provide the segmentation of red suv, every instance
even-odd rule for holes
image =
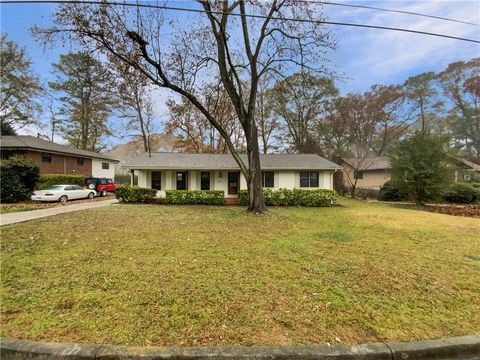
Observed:
[[[112,179],[103,178],[99,178],[89,177],[90,178],[86,178],[85,182],[88,189],[94,189],[97,191],[97,195],[103,196],[107,196],[107,192],[115,192],[116,186],[116,185]]]

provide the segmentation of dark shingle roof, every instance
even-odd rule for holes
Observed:
[[[73,148],[68,146],[62,145],[39,138],[31,136],[0,136],[0,149],[29,149],[33,150],[64,154],[82,157],[109,160],[114,162],[118,162],[118,160],[114,158],[104,154],[87,151]]]
[[[361,171],[376,170],[390,169],[390,161],[385,157],[374,157],[368,158],[363,159],[357,158],[346,158],[342,160],[345,162],[357,170]]]
[[[206,169],[211,170],[219,170],[238,169],[239,167],[231,154],[201,154],[179,153],[161,153],[144,154],[128,161],[121,167],[131,169],[169,169],[173,170],[177,169],[196,170]],[[262,169],[281,170],[292,170],[313,169],[311,170],[341,169],[340,166],[315,154],[269,154],[260,156],[261,165]],[[243,161],[247,162],[247,155],[241,154]]]

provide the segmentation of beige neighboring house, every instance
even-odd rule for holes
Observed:
[[[200,154],[160,152],[139,156],[126,162],[121,167],[138,174],[138,185],[142,187],[156,189],[159,197],[165,197],[165,190],[224,190],[226,198],[238,198],[240,190],[247,189],[247,183],[237,163],[230,154]],[[262,181],[264,188],[278,189],[283,188],[291,189],[295,188],[314,189],[333,189],[333,173],[342,168],[340,166],[315,154],[269,154],[260,156],[262,171]],[[241,155],[244,161],[248,161],[246,155]]]
[[[374,157],[366,159],[344,158],[342,164],[343,185],[348,188],[352,187],[356,180],[356,188],[379,190],[382,185],[391,179],[390,166],[389,160],[385,157]],[[455,157],[451,156],[451,165],[453,168],[453,180],[456,182],[469,181],[473,181],[475,177],[480,177],[480,159],[476,158],[468,159]]]
[[[468,159],[455,157],[452,157],[452,163],[454,167],[454,182],[461,181],[472,181],[476,178],[480,177],[480,158],[472,158]]]
[[[391,179],[390,168],[390,161],[385,157],[372,157],[367,159],[347,158],[343,159],[342,165],[343,171],[343,185],[348,188],[352,188],[355,183],[356,189],[366,189],[379,190],[385,183]]]

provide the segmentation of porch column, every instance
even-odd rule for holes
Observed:
[[[175,189],[172,186],[172,172],[170,171],[166,171],[165,174],[166,174],[165,179],[165,190],[170,190]]]
[[[187,187],[190,190],[197,190],[196,182],[197,180],[197,171],[189,171],[188,174],[188,181],[189,183]]]
[[[130,185],[133,186],[134,184],[134,170],[132,170],[134,169],[130,170]]]

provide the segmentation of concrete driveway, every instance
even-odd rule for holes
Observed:
[[[33,220],[55,215],[84,210],[108,206],[114,204],[119,201],[115,199],[109,199],[111,200],[100,201],[88,203],[83,203],[68,205],[64,206],[45,209],[25,211],[6,214],[0,215],[0,226],[22,222]]]

